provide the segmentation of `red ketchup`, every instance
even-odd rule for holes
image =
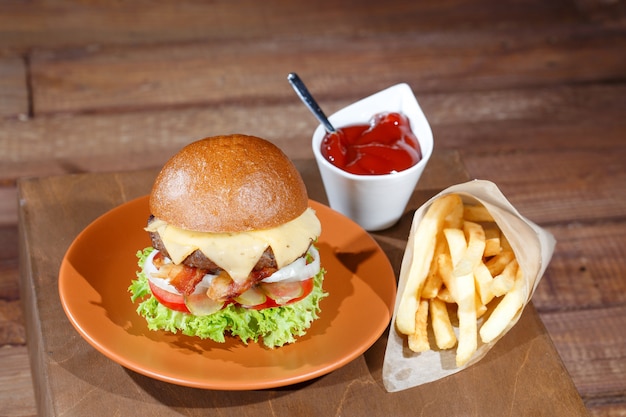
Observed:
[[[335,133],[327,133],[321,144],[321,153],[329,162],[341,169],[354,174],[365,175],[382,175],[405,170],[418,163],[422,157],[420,148],[417,138],[411,130],[408,118],[403,114],[395,112],[377,114],[372,117],[369,124],[349,126],[338,128]]]

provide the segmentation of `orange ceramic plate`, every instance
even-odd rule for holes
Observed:
[[[271,350],[256,344],[246,345],[233,338],[222,344],[207,340],[159,331],[148,330],[144,319],[136,314],[127,289],[137,270],[136,252],[151,244],[144,229],[149,213],[147,197],[142,197],[115,208],[93,222],[72,243],[62,262],[59,278],[60,299],[67,316],[78,332],[94,347],[109,358],[127,368],[156,379],[180,385],[207,389],[244,390],[278,387],[305,381],[328,373],[348,363],[368,349],[383,333],[391,318],[396,291],[395,277],[388,259],[374,240],[354,222],[325,206],[311,201],[322,224],[323,231],[318,241],[322,265],[327,271],[323,287],[330,295],[321,301],[321,318],[314,322],[308,332],[295,343]]]

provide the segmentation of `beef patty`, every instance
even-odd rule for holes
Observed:
[[[217,274],[222,269],[210,259],[203,254],[200,250],[196,250],[181,262],[188,266],[206,270],[212,274]],[[268,247],[264,252],[255,266],[252,270],[258,270],[266,268],[272,268],[277,269],[277,264],[271,247]],[[149,232],[153,248],[158,250],[165,256],[169,258],[169,254],[158,232]],[[148,219],[148,224],[155,218],[152,216]]]

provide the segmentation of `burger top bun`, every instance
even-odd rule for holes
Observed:
[[[170,224],[187,230],[219,233],[266,229],[276,227],[300,216],[308,208],[308,198],[304,182],[294,165],[280,149],[266,140],[251,136],[235,134],[205,138],[187,145],[166,163],[155,180],[149,202],[151,213],[156,217]]]

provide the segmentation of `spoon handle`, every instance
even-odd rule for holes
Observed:
[[[289,73],[287,78],[290,83],[300,98],[318,120],[324,126],[326,131],[333,134],[336,130],[332,125],[303,82],[296,73]]]

